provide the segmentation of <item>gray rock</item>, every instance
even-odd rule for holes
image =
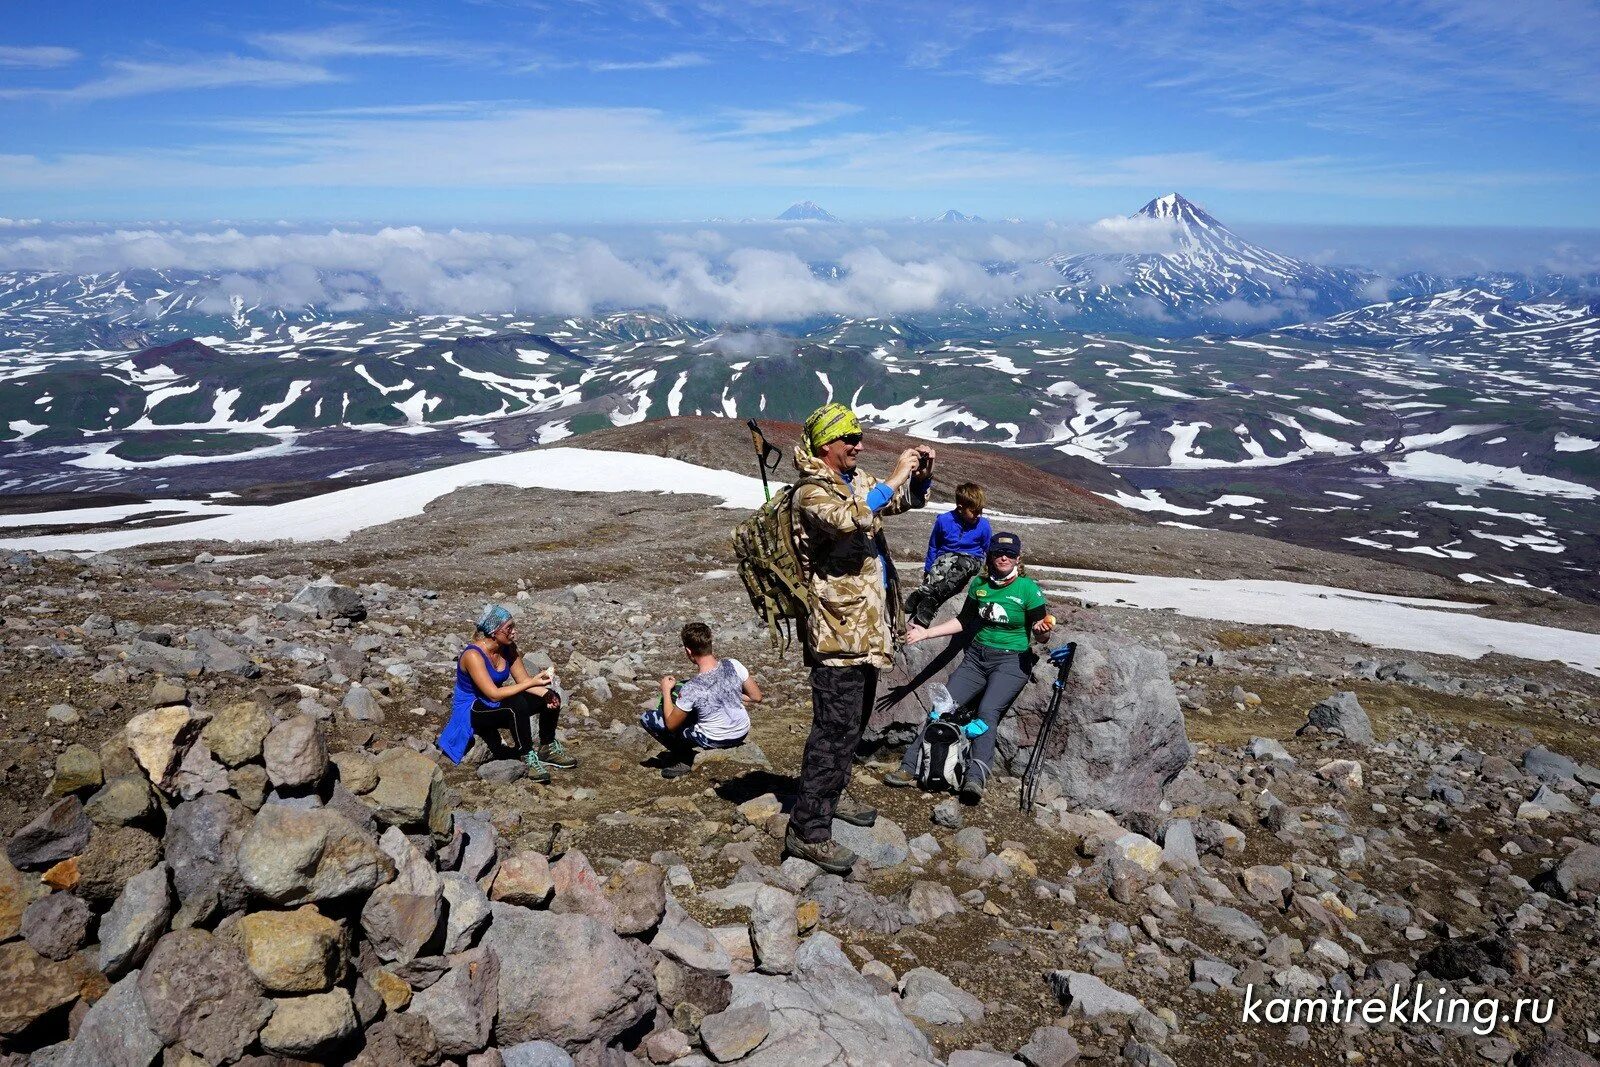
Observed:
[[[1281,743],[1275,739],[1263,737],[1253,737],[1250,742],[1247,750],[1250,756],[1257,761],[1281,762],[1291,764],[1295,762]]]
[[[902,828],[894,821],[880,815],[872,827],[861,827],[835,819],[832,825],[833,838],[853,851],[869,868],[876,870],[894,867],[904,863],[909,854],[906,836]]]
[[[672,899],[668,897],[663,918],[650,945],[660,952],[690,967],[719,975],[728,975],[732,968],[732,960],[717,938],[704,926],[692,918]]]
[[[926,967],[918,967],[907,972],[900,980],[899,988],[904,1011],[911,1016],[931,1025],[958,1025],[981,1020],[985,1013],[982,1003],[978,998],[954,985],[946,976]]]
[[[927,1038],[900,1008],[895,997],[878,989],[851,966],[836,937],[820,932],[811,936],[797,953],[795,972],[788,976],[763,975],[755,972],[733,976],[731,1008],[760,1004],[769,1010],[770,1033],[758,1049],[740,1062],[753,1067],[785,1067],[797,1063],[853,1065],[864,1067],[892,1064],[902,1067],[926,1067],[937,1062]]]
[[[1314,705],[1308,714],[1307,726],[1338,733],[1354,743],[1370,745],[1376,741],[1370,720],[1354,692],[1342,691],[1325,698]]]
[[[1195,909],[1195,917],[1229,939],[1241,943],[1247,943],[1266,940],[1266,935],[1259,923],[1249,916],[1235,908],[1223,906],[1203,905]]]
[[[539,1040],[523,1042],[500,1048],[500,1054],[503,1067],[572,1067],[574,1061],[571,1055],[560,1046],[548,1041]]]
[[[1191,870],[1199,866],[1198,852],[1191,822],[1186,819],[1175,819],[1165,825],[1162,843],[1162,864],[1174,871]]]
[[[655,981],[641,954],[603,924],[586,916],[532,911],[512,905],[494,903],[492,922],[483,942],[500,959],[499,1010],[494,1032],[501,1047],[542,1037],[569,1049],[612,1040],[647,1015],[655,1001]]]
[[[363,905],[360,915],[361,926],[368,942],[380,958],[390,962],[408,963],[436,947],[435,942],[443,915],[443,884],[439,875],[422,854],[398,828],[390,827],[383,835],[379,845],[395,866],[395,878],[374,890]]]
[[[320,580],[302,588],[289,603],[311,609],[317,617],[326,619],[343,618],[358,622],[366,618],[367,610],[360,591],[333,583],[329,580]]]
[[[1044,1026],[1035,1030],[1027,1043],[1018,1050],[1018,1057],[1031,1067],[1066,1067],[1080,1059],[1080,1047],[1068,1030],[1057,1026]]]
[[[272,1016],[260,1033],[260,1043],[266,1051],[293,1056],[310,1056],[327,1049],[353,1034],[357,1028],[357,1021],[349,994],[340,987],[327,992],[275,999]]]
[[[950,1053],[946,1067],[1014,1067],[1019,1061],[1014,1057],[1000,1053],[982,1050],[957,1050]]]
[[[68,1067],[148,1067],[161,1053],[164,1043],[161,1037],[155,1033],[137,984],[137,974],[124,977],[109,989],[86,1013],[65,1056],[60,1062]]]
[[[394,863],[368,840],[368,836],[342,816],[325,809],[299,811],[273,803],[257,813],[240,846],[238,860],[240,877],[255,895],[278,904],[294,904],[371,891],[394,876]]]
[[[374,762],[379,783],[361,799],[372,808],[380,823],[405,829],[428,829],[441,835],[449,833],[449,814],[445,807],[446,792],[443,774],[432,759],[408,748],[396,747],[381,752]]]
[[[210,897],[221,911],[235,911],[242,908],[248,896],[248,889],[238,871],[239,848],[255,816],[237,797],[210,795],[176,806],[169,815],[163,845],[165,856],[173,871],[173,882],[179,901],[186,905],[198,897]]]
[[[988,852],[988,842],[986,833],[979,827],[968,827],[958,832],[952,839],[951,844],[956,853],[965,859],[976,860],[983,858]]]
[[[351,687],[342,702],[343,717],[351,721],[379,724],[385,722],[385,713],[372,692],[364,686],[357,685]]]
[[[458,836],[460,840],[460,849],[454,859],[453,868],[472,878],[476,879],[492,876],[498,864],[501,845],[500,838],[489,819],[479,815],[471,815],[458,811],[452,815],[453,840]]]
[[[415,994],[407,1011],[428,1018],[441,1052],[450,1056],[460,1056],[483,1049],[492,1037],[494,1019],[498,1009],[499,959],[492,950],[479,948],[452,957],[450,970],[438,982]]]
[[[1521,763],[1524,772],[1546,782],[1557,784],[1575,778],[1578,770],[1577,764],[1568,757],[1552,752],[1541,745],[1530,748],[1522,754]]]
[[[742,1059],[758,1048],[770,1033],[769,1011],[764,1004],[752,1003],[720,1012],[705,1019],[700,1026],[701,1040],[709,1055],[717,1062],[724,1063]]]
[[[162,862],[129,879],[121,894],[100,922],[99,968],[109,976],[118,976],[139,966],[164,932],[172,916],[172,901],[169,883],[169,868]]]
[[[1070,1013],[1082,1015],[1092,1020],[1108,1015],[1117,1016],[1141,1016],[1149,1013],[1138,999],[1112,988],[1096,976],[1067,970],[1057,970],[1049,974],[1048,981],[1057,998]]]
[[[952,889],[942,882],[918,881],[909,890],[908,909],[912,922],[919,924],[930,923],[946,915],[958,914],[962,909]]]
[[[664,916],[666,904],[665,872],[657,865],[629,859],[607,878],[603,887],[606,898],[612,906],[612,926],[617,933],[624,936],[635,936],[643,934],[657,926]]]
[[[98,909],[108,908],[121,894],[127,883],[133,876],[154,866],[161,859],[161,844],[152,834],[135,827],[96,828],[91,834],[89,845],[77,858],[78,880],[76,893]]]
[[[312,786],[319,782],[327,772],[328,756],[326,741],[316,721],[308,716],[294,715],[281,722],[269,732],[263,743],[263,755],[270,781],[279,789]]]
[[[964,816],[957,798],[947,798],[934,806],[931,815],[931,820],[935,825],[958,830],[964,826]]]
[[[17,832],[7,844],[6,852],[11,864],[21,870],[39,870],[81,853],[89,842],[92,823],[77,796],[68,796],[58,801]]]
[[[1076,642],[1078,647],[1067,694],[1051,736],[1043,776],[1059,784],[1061,794],[1076,807],[1097,808],[1115,813],[1156,809],[1164,788],[1187,764],[1192,753],[1164,654],[1109,633],[1071,632],[1052,643]],[[942,642],[932,641],[910,646],[897,656],[894,671],[885,679],[883,690],[892,693],[916,683],[907,696],[880,703],[868,725],[875,734],[897,724],[918,724],[928,713],[926,690],[931,683],[944,681],[960,660],[956,657],[924,677],[926,667],[944,651]],[[1000,726],[999,755],[1010,772],[1019,774],[1028,762],[1056,673],[1046,667],[1037,670]]]
[[[794,894],[768,885],[761,885],[757,890],[750,916],[750,936],[758,969],[767,974],[787,974],[793,970],[796,955],[800,947],[796,912],[798,901]]]
[[[138,988],[153,1030],[165,1044],[181,1043],[210,1063],[233,1062],[255,1041],[274,1008],[271,1001],[261,995],[261,988],[250,972],[238,945],[199,929],[184,929],[166,935],[156,945],[138,976]]]
[[[443,897],[446,910],[446,933],[441,952],[448,955],[464,951],[470,947],[491,918],[490,900],[475,880],[463,872],[447,872],[440,876]]]
[[[550,867],[554,893],[550,906],[551,911],[562,913],[586,914],[614,928],[615,922],[615,907],[605,893],[604,885],[582,852],[574,850],[565,854]]]
[[[67,892],[54,892],[32,902],[23,913],[21,921],[21,933],[30,946],[42,956],[55,961],[63,961],[71,957],[85,942],[94,917],[92,910],[79,898]]]
[[[1553,879],[1562,895],[1569,898],[1578,890],[1600,894],[1600,847],[1587,844],[1580,844],[1562,860],[1554,872]]]
[[[528,768],[524,761],[513,759],[493,760],[484,763],[477,769],[477,776],[483,780],[497,783],[506,784],[519,780],[525,776]]]

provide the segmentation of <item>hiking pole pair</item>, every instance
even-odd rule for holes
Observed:
[[[1042,767],[1048,738],[1057,718],[1076,648],[1076,642],[1068,642],[1048,651],[1049,660],[1057,667],[1057,675],[1053,683],[1050,700],[1040,725],[1022,780],[1020,807],[1023,812],[1032,813],[1038,774]]]
[[[768,471],[776,471],[781,461],[781,451],[766,440],[762,431],[754,418],[747,421],[761,474],[765,499],[770,501],[771,497],[768,482]]]

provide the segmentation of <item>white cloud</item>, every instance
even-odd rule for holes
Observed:
[[[22,88],[0,89],[0,99],[34,98],[81,102],[175,91],[232,87],[285,87],[320,83],[336,80],[333,74],[319,66],[305,63],[229,55],[219,56],[197,56],[190,59],[159,62],[118,60],[106,64],[107,74],[68,89]]]
[[[606,61],[595,61],[588,64],[590,70],[598,72],[673,70],[704,66],[710,63],[709,58],[702,54],[693,52],[676,52],[671,54],[652,59],[624,61],[620,60]]]
[[[27,68],[43,69],[64,66],[76,61],[80,56],[79,52],[72,48],[56,46],[28,46],[0,45],[0,67]]]
[[[251,39],[256,46],[267,52],[303,60],[391,57],[406,58],[436,58],[460,61],[485,59],[498,53],[494,47],[443,39],[424,39],[414,35],[407,38],[398,37],[381,27],[352,23],[317,28],[257,35]]]

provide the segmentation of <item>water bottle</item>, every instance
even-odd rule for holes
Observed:
[[[955,703],[946,686],[941,683],[935,683],[929,687],[928,693],[932,708],[929,719],[938,719],[952,711]]]

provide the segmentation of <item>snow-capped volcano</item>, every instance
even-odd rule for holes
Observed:
[[[813,201],[807,200],[792,205],[776,218],[781,221],[813,221],[833,223],[839,223],[840,219]]]
[[[1067,283],[1051,292],[1037,307],[1075,325],[1188,333],[1256,324],[1266,326],[1321,316],[1370,303],[1367,286],[1372,277],[1356,271],[1318,266],[1284,256],[1244,240],[1199,206],[1175,192],[1150,201],[1130,218],[1157,220],[1170,238],[1171,249],[1147,253],[1092,253],[1057,256],[1050,261]],[[1049,308],[1049,297],[1060,303],[1060,309]]]
[[[926,220],[931,223],[981,223],[986,220],[978,216],[966,214],[954,209],[948,209],[942,213]]]

